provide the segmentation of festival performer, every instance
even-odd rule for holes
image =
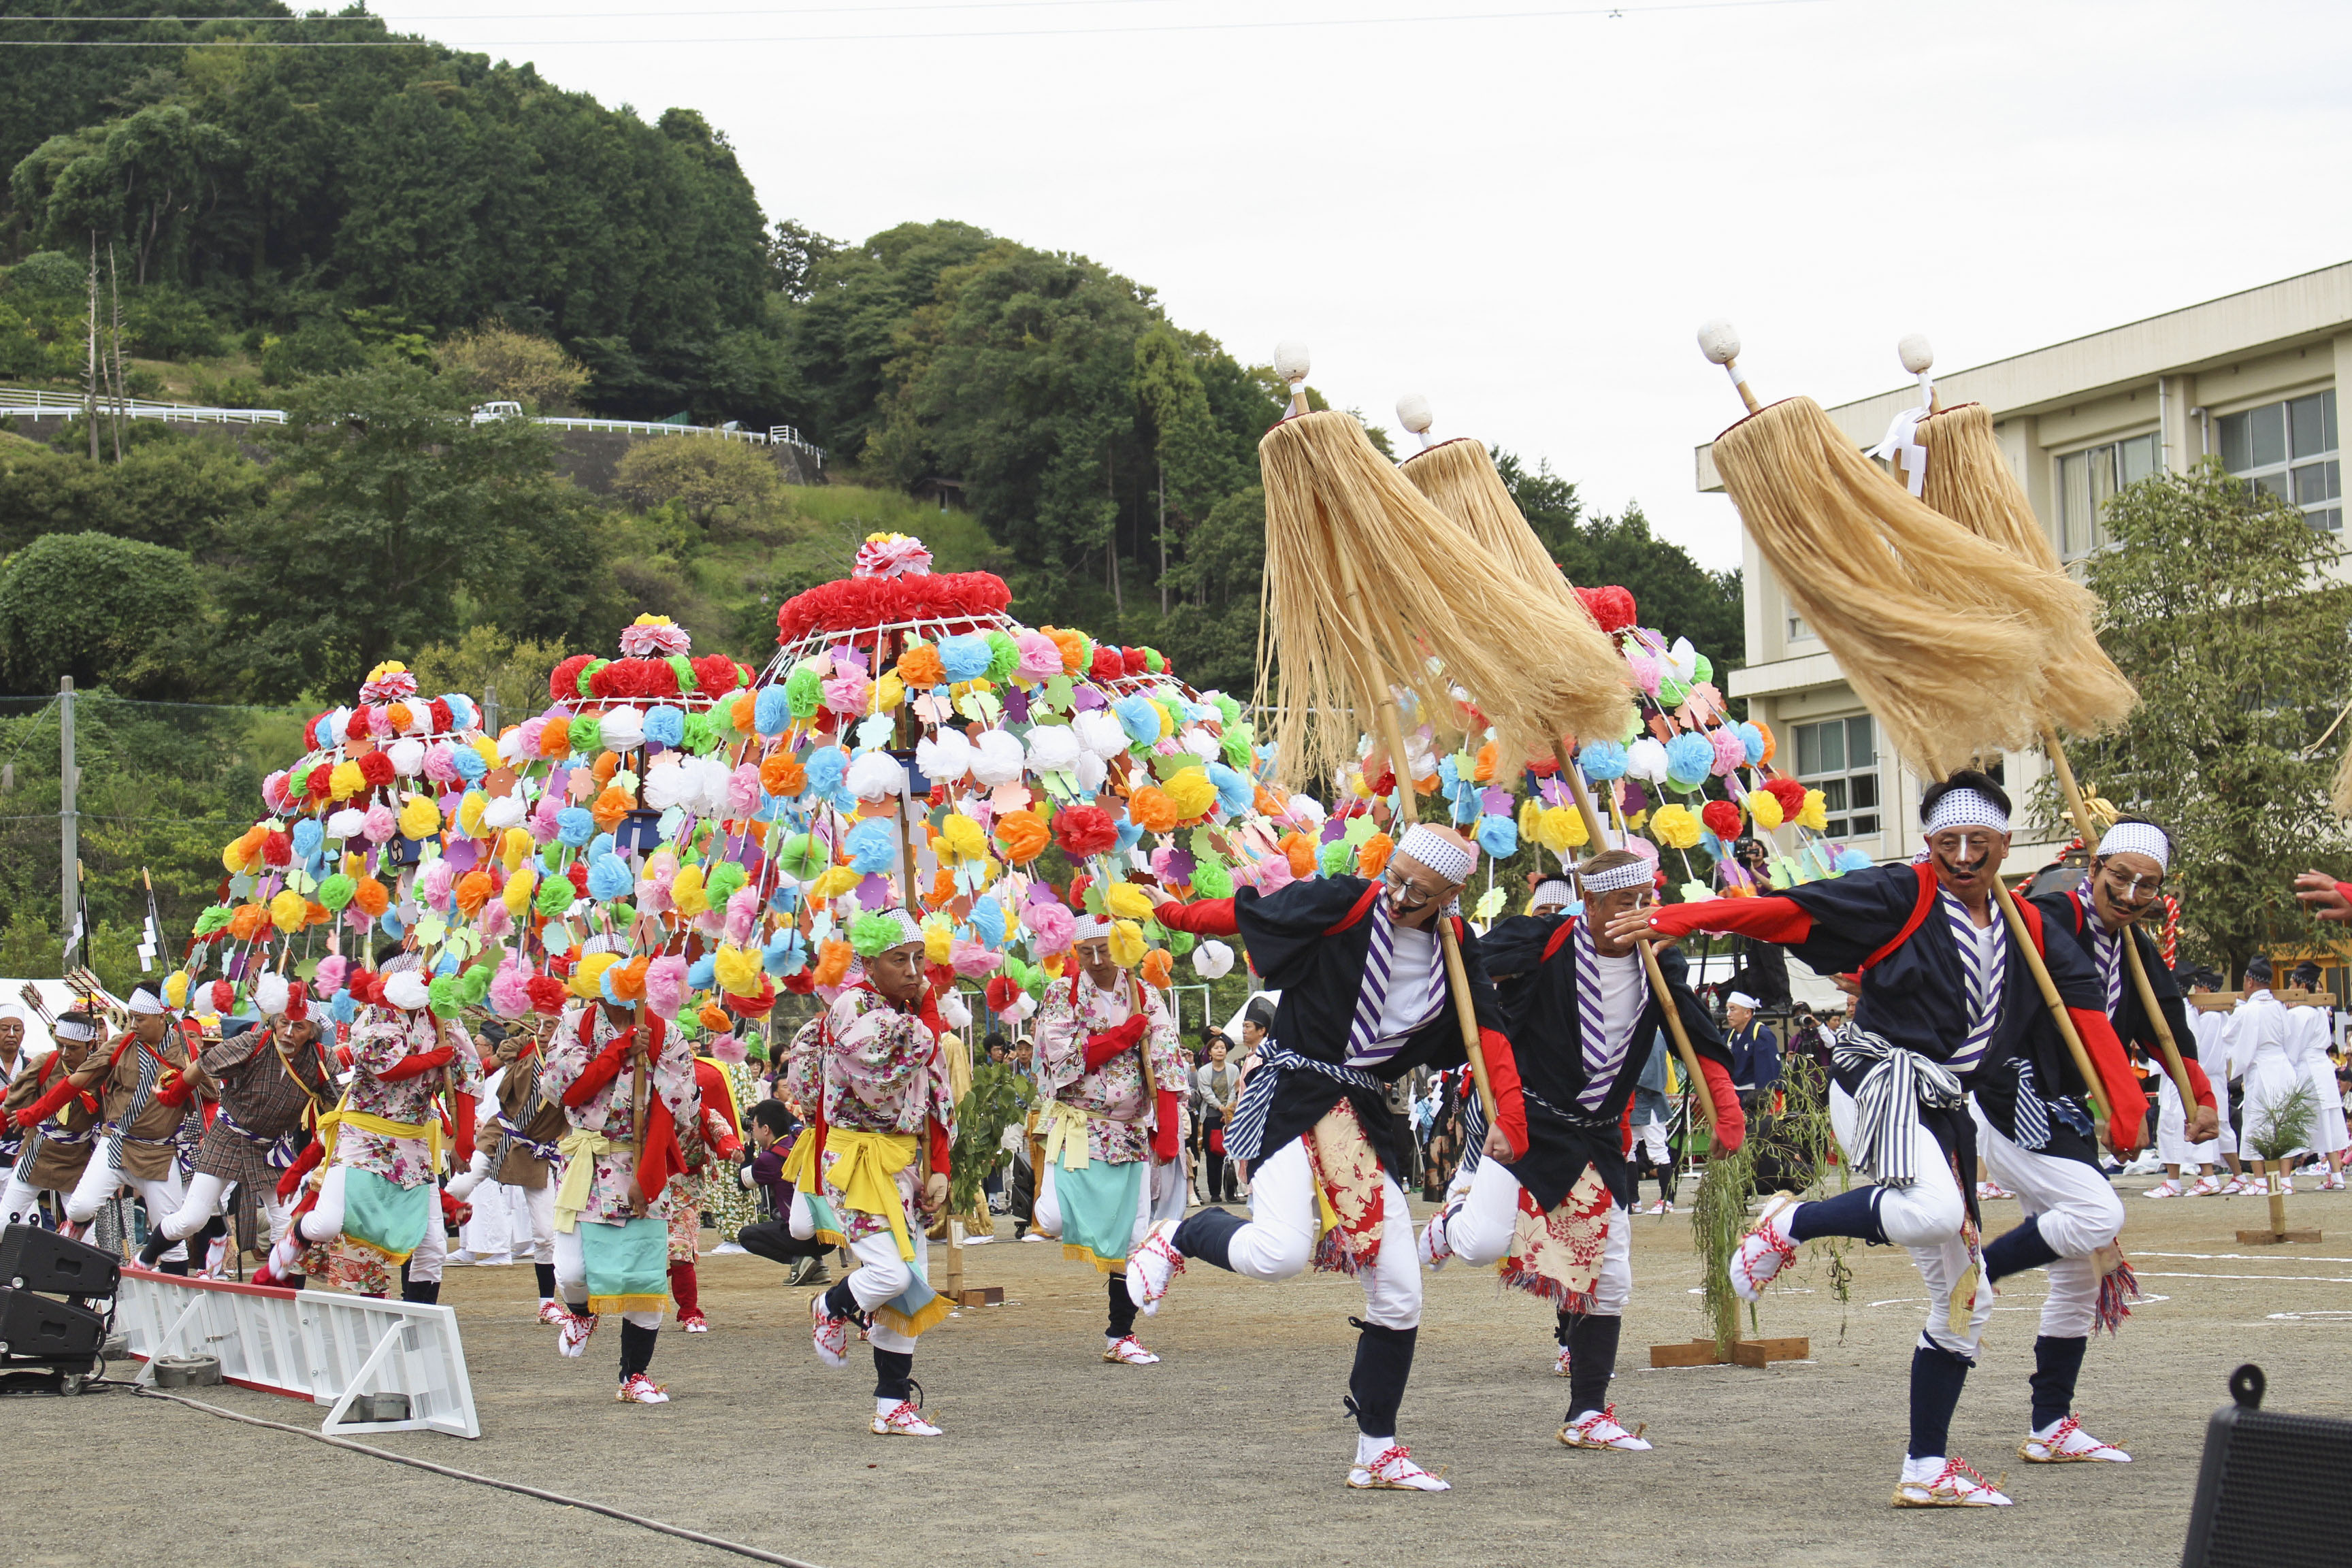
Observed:
[[[1181,1220],[1187,1195],[1186,1170],[1178,1139],[1180,1087],[1185,1079],[1178,1035],[1162,996],[1115,960],[1112,921],[1083,914],[1075,921],[1075,964],[1066,981],[1050,984],[1037,1016],[1034,1037],[1040,1097],[1047,1103],[1045,1158],[1034,1215],[1037,1230],[1062,1242],[1065,1258],[1089,1263],[1107,1277],[1109,1305],[1103,1361],[1129,1365],[1154,1365],[1160,1358],[1144,1348],[1134,1334],[1136,1305],[1129,1290],[1125,1265],[1131,1250],[1159,1220]]]
[[[298,1273],[359,1294],[388,1296],[400,1266],[407,1265],[404,1300],[436,1302],[446,1249],[445,1213],[436,1177],[442,1164],[444,1127],[437,1103],[446,1093],[454,1101],[459,1146],[472,1142],[472,1102],[483,1079],[478,1057],[466,1031],[434,1017],[427,984],[414,954],[402,954],[377,974],[352,972],[345,984],[370,1010],[347,1040],[352,1074],[340,1103],[318,1120],[318,1140],[280,1182],[315,1181],[315,1192],[255,1277],[255,1283],[274,1283]]]
[[[2215,1000],[2200,994],[2218,991],[2221,981],[2212,971],[2198,969],[2178,979],[2188,987],[2191,1026],[2215,1100],[2218,1135],[2213,1142],[2200,1146],[2188,1144],[2185,1135],[2188,1122],[2179,1110],[2177,1090],[2167,1113],[2158,1117],[2159,1152],[2167,1163],[2168,1180],[2188,1178],[2194,1183],[2183,1191],[2186,1196],[2234,1195],[2252,1190],[2243,1183],[2232,1112],[2231,1068],[2226,1040],[2228,1012]]]
[[[1570,1381],[1570,1406],[1557,1439],[1570,1447],[1643,1452],[1654,1446],[1618,1422],[1608,1395],[1631,1287],[1630,1219],[1637,1185],[1624,1129],[1627,1109],[1670,1001],[1699,1055],[1716,1111],[1715,1156],[1729,1153],[1744,1142],[1745,1123],[1725,1041],[1686,983],[1687,963],[1672,947],[1657,954],[1671,999],[1654,993],[1633,941],[1611,930],[1611,922],[1646,903],[1654,882],[1654,863],[1629,850],[1608,850],[1589,858],[1580,870],[1586,913],[1506,919],[1483,941],[1482,951],[1505,1009],[1526,1107],[1528,1150],[1511,1161],[1468,1155],[1421,1242],[1422,1257],[1436,1268],[1454,1257],[1477,1267],[1499,1265],[1503,1281],[1553,1304]]]
[[[2308,1080],[2298,1058],[2297,1026],[2273,991],[2274,971],[2271,960],[2260,954],[2247,963],[2242,997],[2230,1016],[2223,1035],[2232,1070],[2242,1083],[2242,1153],[2252,1157],[2254,1178],[2250,1190],[2265,1193],[2269,1162],[2251,1152],[2271,1136],[2276,1117],[2297,1088]],[[2282,1192],[2292,1194],[2293,1155],[2279,1161]]]
[[[670,1395],[647,1374],[667,1307],[668,1224],[656,1205],[677,1163],[675,1127],[694,1115],[695,1088],[691,1054],[684,1037],[651,1011],[620,1004],[604,980],[610,972],[583,965],[572,976],[574,994],[593,986],[593,996],[562,1015],[540,1071],[540,1092],[561,1102],[571,1130],[560,1141],[561,1179],[553,1205],[555,1283],[569,1309],[558,1340],[562,1356],[578,1358],[606,1311],[621,1313],[623,1323],[616,1403],[667,1404]],[[640,1076],[647,1087],[642,1114],[635,1097]]]
[[[545,1038],[556,1020],[536,1016],[510,1026],[494,1047],[498,1110],[493,1120],[479,1128],[469,1168],[448,1184],[448,1194],[467,1200],[486,1179],[523,1194],[529,1216],[541,1322],[560,1326],[571,1316],[559,1302],[555,1266],[553,1167],[571,1123],[563,1104],[544,1093]]]
[[[696,1091],[689,1113],[679,1120],[676,1131],[682,1167],[671,1175],[656,1205],[667,1228],[667,1279],[682,1331],[691,1333],[708,1333],[709,1322],[699,1307],[697,1265],[704,1189],[710,1172],[723,1169],[731,1178],[734,1160],[743,1145],[739,1113],[730,1084],[718,1062],[698,1057],[690,1059]]]
[[[864,973],[796,1034],[790,1048],[784,1093],[806,1108],[810,1124],[795,1142],[782,1175],[795,1187],[789,1230],[795,1238],[846,1247],[859,1266],[810,1304],[814,1349],[824,1366],[845,1368],[853,1316],[871,1314],[869,1338],[877,1376],[871,1432],[883,1436],[940,1436],[913,1402],[912,1355],[920,1334],[948,1316],[949,1304],[928,1287],[926,1225],[947,1203],[955,1111],[934,1025],[928,1021],[923,931],[904,909],[855,915],[849,935]]]
[[[1806,1239],[1838,1235],[1907,1247],[1928,1286],[1929,1311],[1911,1367],[1911,1436],[1895,1507],[2007,1506],[2011,1500],[1948,1448],[1948,1426],[1992,1307],[1987,1284],[2021,1269],[2113,1252],[2124,1209],[2102,1174],[2081,1079],[1997,904],[1994,885],[2009,846],[2010,802],[2002,788],[1979,772],[1963,771],[1922,792],[1927,858],[1913,864],[1870,868],[1769,896],[1699,901],[1619,915],[1612,931],[1663,940],[1700,931],[1736,931],[1787,946],[1817,973],[1858,973],[1859,1004],[1832,1056],[1832,1121],[1853,1167],[1874,1179],[1828,1200],[1800,1204],[1786,1193],[1772,1197],[1729,1263],[1734,1291],[1753,1301]],[[2036,938],[2051,977],[2099,1072],[2112,1114],[2107,1137],[2119,1153],[2134,1146],[2147,1107],[2104,1010],[2097,975],[2075,944]],[[1985,1160],[2001,1184],[2030,1196],[2024,1223],[1978,1251],[1975,1202],[1960,1173],[1973,1170],[1981,1131]],[[2109,1323],[2121,1315],[2123,1278],[2101,1286],[2097,1314]],[[2039,910],[2019,906],[2028,931],[2041,932]]]
[[[1128,1258],[1128,1289],[1144,1313],[1152,1315],[1187,1258],[1271,1282],[1317,1267],[1354,1274],[1367,1298],[1347,1401],[1360,1431],[1347,1481],[1351,1488],[1443,1491],[1450,1485],[1416,1464],[1397,1436],[1397,1411],[1411,1371],[1421,1316],[1423,1286],[1385,1088],[1418,1067],[1454,1068],[1466,1058],[1435,921],[1454,920],[1497,1116],[1484,1142],[1490,1158],[1517,1161],[1528,1152],[1527,1125],[1513,1054],[1476,941],[1453,906],[1475,867],[1478,849],[1454,828],[1422,823],[1406,831],[1375,882],[1340,875],[1292,883],[1269,895],[1246,887],[1228,900],[1160,903],[1158,917],[1170,930],[1244,937],[1257,973],[1282,996],[1228,1132],[1228,1152],[1250,1163],[1251,1220],[1210,1206],[1177,1225],[1161,1220]],[[1321,1215],[1328,1210],[1339,1223],[1326,1233]]]
[[[89,1161],[66,1205],[70,1234],[79,1237],[107,1201],[127,1184],[139,1194],[152,1216],[170,1215],[179,1210],[184,1196],[175,1160],[179,1130],[195,1093],[184,1035],[176,1017],[153,988],[142,984],[127,999],[132,1025],[106,1057],[88,1058],[67,1080],[79,1089],[103,1081],[103,1127],[99,1134],[96,1158]],[[185,1275],[188,1252],[177,1243],[161,1256],[164,1272]]]
[[[30,1066],[30,1058],[24,1049],[26,1018],[26,1009],[20,1004],[0,1004],[0,1089],[14,1082],[17,1076]],[[14,1142],[13,1135],[7,1142]]]
[[[335,1066],[328,1057],[319,1026],[300,995],[290,993],[274,1016],[258,1026],[239,1019],[240,1027],[200,1052],[196,1073],[216,1091],[219,1108],[198,1146],[185,1201],[174,1214],[157,1215],[139,1260],[151,1268],[170,1246],[210,1229],[235,1188],[237,1251],[261,1251],[282,1237],[289,1221],[275,1190],[280,1173],[296,1159],[305,1123],[335,1099]],[[257,1218],[265,1212],[270,1226],[267,1244],[261,1241]]]
[[[2309,1082],[2316,1104],[2310,1143],[2319,1174],[2317,1191],[2341,1190],[2347,1185],[2341,1171],[2347,1148],[2352,1148],[2352,1128],[2348,1128],[2330,1048],[2336,1034],[2333,1007],[2324,1003],[2290,1007],[2289,1017],[2296,1037],[2297,1058]],[[2290,977],[2294,991],[2317,996],[2323,971],[2315,961],[2299,961]]]
[[[102,1104],[95,1076],[77,1082],[79,1071],[92,1055],[100,1024],[91,1013],[77,1010],[60,1015],[51,1031],[58,1046],[45,1060],[28,1066],[10,1082],[3,1109],[6,1127],[24,1141],[14,1160],[0,1205],[0,1224],[38,1224],[37,1197],[42,1191],[53,1194],[58,1215],[63,1217],[67,1197],[78,1185],[94,1150]]]
[[[2124,1047],[2153,1064],[2176,1122],[2183,1120],[2178,1089],[2166,1070],[2156,1026],[2148,1019],[2120,939],[2128,932],[2197,1096],[2196,1116],[2182,1131],[2190,1143],[2210,1143],[2219,1135],[2218,1106],[2176,983],[2141,922],[2162,909],[2161,892],[2173,846],[2165,829],[2140,817],[2124,817],[2104,833],[2081,889],[2043,893],[2034,900],[2045,930],[2068,938],[2099,979],[2105,1012]],[[2067,1256],[2048,1263],[2049,1289],[2042,1313],[2032,1385],[2032,1426],[2019,1452],[2029,1463],[2128,1462],[2129,1455],[2084,1433],[2072,1407],[2088,1338],[2098,1319],[2103,1275],[2095,1258]],[[1997,1130],[1986,1131],[1980,1107],[1978,1120],[1990,1161],[2003,1184],[2015,1188],[2030,1224],[2053,1225],[2048,1210],[2066,1205],[2063,1188],[2079,1179],[2078,1162],[2029,1152],[2021,1160]],[[2029,1185],[2010,1179],[2012,1169],[2022,1174]],[[2058,1196],[2053,1200],[2052,1176],[2058,1178]]]

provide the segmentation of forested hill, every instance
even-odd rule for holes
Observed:
[[[987,562],[1013,579],[1025,615],[1162,647],[1196,678],[1246,689],[1252,680],[1264,530],[1254,445],[1281,408],[1272,374],[1170,321],[1150,289],[1081,256],[1037,250],[962,221],[908,223],[845,246],[793,221],[794,192],[754,192],[727,139],[689,107],[646,119],[549,83],[534,70],[433,45],[345,49],[184,47],[247,39],[296,42],[394,37],[367,15],[306,19],[264,0],[0,0],[0,37],[154,42],[156,48],[0,48],[0,379],[72,387],[83,374],[86,262],[94,242],[120,280],[131,391],[277,406],[380,409],[421,444],[474,397],[510,395],[541,411],[793,425],[828,449],[834,475],[958,498],[984,531]],[[375,605],[384,637],[478,628],[541,640],[587,637],[634,601],[757,630],[758,604],[840,567],[830,552],[770,549],[793,533],[785,500],[635,489],[584,529],[535,499],[521,447],[499,458],[514,489],[499,525],[451,515],[446,537],[502,541],[543,578],[516,594],[493,548],[429,578],[415,603]],[[364,481],[333,469],[363,458],[289,432],[276,479],[261,479],[244,458],[131,449],[119,473],[110,447],[92,473],[81,431],[54,463],[0,447],[0,551],[58,531],[123,535],[181,553],[215,607],[227,585],[300,558]],[[1576,581],[1625,582],[1652,622],[1734,662],[1740,637],[1737,575],[1708,574],[1650,534],[1638,513],[1589,520],[1565,479],[1506,463],[1524,508]],[[289,619],[225,659],[181,660],[173,695],[281,698],[340,681],[368,637],[295,657],[334,619],[324,610]],[[53,682],[58,659],[11,658],[0,645],[0,670],[15,690]],[[209,626],[210,610],[174,620],[175,637]]]

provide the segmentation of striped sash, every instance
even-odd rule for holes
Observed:
[[[1961,1047],[1944,1066],[1954,1075],[1966,1075],[1980,1064],[1990,1047],[2000,1023],[2008,960],[2009,935],[1999,920],[1987,929],[1995,935],[1990,939],[1974,924],[1964,904],[1948,893],[1938,892],[1958,951],[1968,983],[1969,1027]]]

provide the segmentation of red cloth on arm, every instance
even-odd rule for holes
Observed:
[[[581,1074],[562,1096],[562,1104],[571,1109],[582,1106],[613,1081],[619,1073],[631,1035],[625,1032],[617,1037],[583,1068]]]
[[[396,1081],[405,1079],[446,1065],[455,1058],[455,1048],[444,1046],[428,1051],[413,1053],[398,1059],[374,1075],[379,1081]]]
[[[1739,1103],[1737,1089],[1728,1068],[1709,1058],[1701,1055],[1699,1063],[1716,1115],[1716,1137],[1727,1152],[1735,1152],[1743,1144],[1747,1131],[1743,1110]]]
[[[945,1128],[934,1118],[927,1119],[927,1129],[930,1155],[930,1169],[935,1173],[945,1175],[951,1173],[951,1141]]]
[[[1524,1100],[1513,1047],[1507,1037],[1498,1030],[1481,1028],[1480,1040],[1487,1080],[1496,1101],[1496,1121],[1510,1142],[1514,1159],[1524,1157],[1529,1145]]]
[[[2218,1110],[2218,1103],[2209,1079],[2198,1059],[2191,1058],[2184,1058],[2182,1063],[2195,1092],[2195,1101],[2199,1106]]]
[[[474,1148],[476,1140],[478,1104],[474,1096],[467,1094],[453,1094],[455,1128],[453,1141],[454,1149],[468,1152]]]
[[[1706,900],[1652,909],[1649,922],[1653,930],[1675,938],[1696,931],[1740,934],[1783,945],[1804,942],[1812,930],[1812,918],[1792,900],[1779,897]]]
[[[2137,1149],[2149,1102],[2105,1010],[2068,1006],[2068,1012],[2103,1084],[2110,1110],[2109,1142],[2112,1151],[2121,1156]]]
[[[1226,936],[1239,934],[1233,898],[1198,900],[1188,904],[1171,900],[1161,903],[1156,912],[1160,923],[1169,930],[1188,931],[1198,935]]]
[[[1122,1023],[1109,1029],[1087,1036],[1083,1054],[1086,1068],[1088,1072],[1097,1071],[1113,1058],[1124,1051],[1134,1048],[1144,1034],[1148,1020],[1144,1014],[1137,1013]]]
[[[659,1196],[671,1176],[685,1172],[684,1153],[677,1137],[675,1118],[667,1104],[656,1095],[650,1098],[644,1144],[644,1156],[635,1172],[638,1189],[648,1204]]]
[[[1176,1090],[1163,1088],[1158,1090],[1156,1098],[1156,1120],[1151,1146],[1154,1156],[1163,1162],[1175,1161],[1181,1153],[1178,1136],[1179,1098]]]
[[[319,1164],[323,1155],[323,1144],[314,1139],[282,1173],[277,1184],[276,1194],[280,1203],[290,1200],[299,1189],[305,1176]]]
[[[58,1082],[35,1102],[17,1111],[14,1119],[16,1126],[29,1128],[53,1115],[74,1097],[76,1090],[69,1072],[58,1075]],[[57,1059],[53,1055],[50,1059],[53,1064]]]

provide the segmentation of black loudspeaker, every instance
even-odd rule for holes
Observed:
[[[14,1225],[0,1233],[0,1287],[94,1300],[110,1299],[116,1293],[121,1259],[112,1254],[33,1226]]]
[[[99,1353],[106,1331],[106,1319],[78,1305],[24,1290],[0,1287],[0,1360],[85,1361]]]
[[[2352,1531],[2352,1419],[2270,1413],[2259,1408],[2266,1383],[2261,1368],[2247,1363],[2231,1374],[2229,1385],[2235,1402],[2211,1416],[2189,1521],[2182,1568],[2335,1568],[2343,1562],[2344,1540]]]

